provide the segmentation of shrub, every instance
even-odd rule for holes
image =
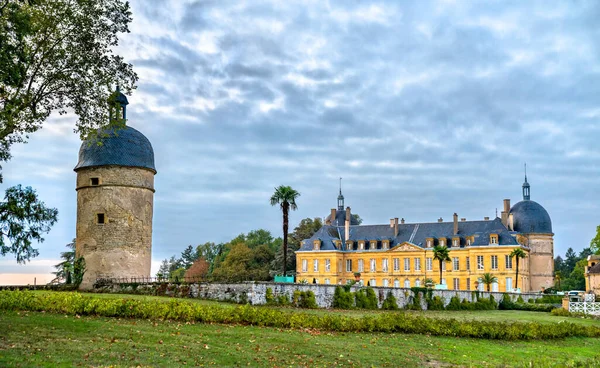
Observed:
[[[398,308],[397,301],[394,295],[389,291],[386,298],[383,303],[382,305],[382,309],[385,310],[397,310]]]
[[[268,305],[274,305],[276,304],[272,289],[267,287],[265,297],[267,306]]]
[[[516,302],[519,303],[525,303],[521,295],[519,295]]]
[[[508,294],[504,294],[502,299],[499,305],[499,309],[504,310],[521,310],[528,311],[545,312],[549,312],[555,307],[551,304],[534,304],[530,303],[518,302],[519,298],[523,300],[520,296],[516,302],[512,302]]]
[[[285,294],[278,295],[277,298],[277,304],[279,305],[286,306],[290,305],[290,301],[288,295],[284,293]]]
[[[326,314],[322,315],[299,312],[292,313],[272,308],[243,305],[232,308],[215,305],[204,305],[184,300],[174,299],[165,302],[127,299],[101,299],[72,292],[54,293],[34,293],[27,291],[0,291],[0,310],[44,311],[69,315],[93,315],[106,317],[133,318],[190,322],[236,324],[296,329],[300,328],[342,332],[375,332],[425,334],[440,336],[510,340],[550,339],[572,337],[600,337],[600,326],[584,326],[566,321],[561,323],[547,324],[534,322],[482,321],[430,318],[420,315],[401,312],[391,312],[357,317],[335,314]],[[314,294],[309,291],[299,293],[299,299],[310,305],[311,295],[314,302]]]
[[[318,308],[318,307],[314,293],[311,291],[301,291],[295,290],[293,298],[293,305],[296,307],[301,308],[314,309]]]
[[[430,310],[444,310],[444,303],[441,297],[437,296],[436,296],[431,299],[427,300],[427,309]]]
[[[352,309],[354,305],[353,296],[349,286],[344,288],[337,286],[334,293],[333,304],[333,308],[342,309]]]
[[[562,302],[563,296],[559,295],[548,295],[544,294],[542,298],[538,298],[533,302],[540,304],[561,304]],[[531,298],[530,301],[532,300]]]
[[[551,314],[555,316],[561,316],[568,317],[572,316],[572,313],[565,309],[561,308],[555,308],[551,310]]]

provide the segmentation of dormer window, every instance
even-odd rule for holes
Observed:
[[[500,243],[498,241],[498,234],[491,234],[490,237],[490,244],[496,244]]]
[[[457,236],[456,238],[453,238],[452,242],[453,242],[452,246],[455,247],[459,247],[460,245],[460,240]]]
[[[382,249],[386,250],[389,249],[389,242],[388,240],[384,240],[382,243]]]
[[[372,250],[376,250],[377,248],[377,241],[371,241],[370,244],[370,249]]]
[[[433,238],[427,238],[426,241],[426,247],[429,248],[433,247]]]
[[[315,240],[313,243],[313,249],[316,251],[320,250],[321,242],[320,240]]]
[[[353,241],[349,240],[347,240],[346,243],[346,247],[348,250],[352,250],[353,248]]]
[[[469,238],[471,237],[467,238],[467,246],[470,246],[471,244],[471,238]]]
[[[363,241],[359,241],[359,250],[364,250],[365,246],[365,242]]]
[[[440,239],[439,242],[440,246],[443,247],[445,246],[445,241],[444,239]]]

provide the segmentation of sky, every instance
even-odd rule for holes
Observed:
[[[396,216],[414,222],[451,221],[454,212],[470,221],[494,216],[506,197],[514,203],[522,199],[523,166],[526,161],[532,199],[543,205],[552,217],[556,256],[571,247],[578,251],[588,246],[600,222],[600,42],[600,2],[490,1],[485,3],[464,1],[231,1],[135,1],[131,2],[134,19],[128,34],[121,35],[118,53],[133,65],[140,78],[137,90],[129,97],[128,124],[144,133],[153,145],[157,170],[153,231],[153,273],[161,260],[180,253],[187,245],[227,241],[239,234],[263,228],[281,237],[281,211],[268,203],[275,187],[284,183],[299,191],[298,208],[290,217],[292,228],[304,217],[325,217],[336,204],[340,176],[347,205],[368,224],[384,224]],[[77,116],[55,114],[27,143],[12,147],[13,159],[3,165],[4,182],[0,190],[16,184],[34,187],[45,204],[59,209],[59,220],[39,247],[40,256],[25,265],[18,265],[13,256],[0,257],[0,284],[46,283],[66,244],[75,237],[76,199],[74,168],[81,142],[73,130]]]

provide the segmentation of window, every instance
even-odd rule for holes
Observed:
[[[445,241],[442,239],[440,239],[439,243],[441,247],[444,247],[445,245]]]
[[[471,288],[470,282],[470,278],[467,278],[466,281],[466,290],[470,290]]]
[[[459,278],[454,278],[453,281],[453,289],[455,290],[459,290],[460,285],[459,282]]]
[[[491,267],[493,270],[497,270],[498,268],[498,259],[497,255],[492,255],[491,258]]]
[[[302,272],[307,272],[308,266],[308,260],[304,259],[303,261],[302,259]]]
[[[490,234],[490,244],[498,244],[498,240],[497,235],[492,234],[491,236]]]
[[[319,240],[315,240],[317,241],[314,241],[313,248],[315,250],[319,250],[320,246],[319,248],[320,243],[319,245],[320,241]]]
[[[324,280],[325,284],[328,284],[326,285],[330,284],[330,279],[325,278],[327,279]]]
[[[471,244],[471,239],[469,238],[467,238],[467,246],[470,246]]]
[[[389,242],[387,241],[383,241],[382,245],[382,249],[388,249],[389,247]]]
[[[458,247],[459,245],[459,240],[460,239],[457,238],[453,239],[453,245],[454,247]]]
[[[477,269],[479,270],[483,270],[484,268],[484,257],[482,255],[478,255],[480,256],[477,256]]]
[[[358,272],[364,272],[364,261],[363,259],[359,259],[358,262]]]
[[[499,283],[496,282],[492,283],[492,287],[491,290],[492,292],[496,292],[500,291],[498,289],[498,284]]]
[[[376,286],[376,281],[375,279],[371,279],[369,283],[369,286]]]
[[[97,216],[97,224],[104,224],[105,222],[105,215],[102,213],[98,213]]]
[[[330,272],[331,267],[330,260],[331,259],[326,259],[325,262],[325,272]]]
[[[512,269],[512,257],[508,256],[510,255],[505,255],[505,268],[508,269]]]
[[[410,258],[404,258],[404,271],[410,271]]]
[[[440,281],[443,281],[441,283],[442,285],[446,285],[446,279],[444,278]]]
[[[408,279],[407,278],[404,282],[404,288],[410,288],[410,280]]]
[[[400,283],[398,279],[395,279],[394,282],[394,287],[398,288],[400,287]]]
[[[383,287],[388,287],[389,285],[389,281],[388,279],[384,279],[383,282]]]
[[[370,259],[370,271],[372,272],[376,272],[376,260],[374,259]]]
[[[315,259],[313,265],[313,270],[314,272],[318,272],[318,260]]]
[[[513,277],[507,277],[506,280],[506,292],[511,292],[513,291],[512,278]]]
[[[421,265],[420,258],[416,258],[414,259],[415,261],[415,271],[420,271],[421,269]]]
[[[416,279],[415,283],[415,287],[420,287],[421,282],[420,279]]]
[[[364,250],[364,243],[365,245],[364,241],[359,241],[359,250]]]
[[[388,259],[383,259],[382,262],[382,271],[384,272],[388,272]],[[385,286],[387,286],[386,284]]]
[[[99,184],[99,178],[91,178],[90,181],[92,186],[98,186]]]
[[[426,271],[432,271],[432,259],[431,257],[427,257],[426,260]]]
[[[479,278],[478,281],[478,285],[477,290],[480,291],[484,291],[484,285],[481,278]]]
[[[342,272],[342,260],[338,260],[338,261],[337,271],[335,272]]]
[[[458,271],[459,269],[459,258],[457,257],[453,257],[453,269],[454,271]]]
[[[319,279],[314,278],[316,279],[314,279],[314,284],[319,284]]]
[[[352,260],[346,260],[346,272],[351,272],[352,270]]]
[[[427,241],[427,247],[430,248],[432,247],[432,241],[433,240],[429,239]]]
[[[470,269],[470,257],[467,256],[466,259],[466,270],[469,271]]]
[[[394,267],[394,271],[399,271],[400,269],[400,265],[399,258],[394,258],[393,261]]]

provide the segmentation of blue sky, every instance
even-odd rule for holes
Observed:
[[[292,225],[307,217],[325,217],[336,204],[339,177],[343,177],[345,202],[369,224],[386,223],[393,217],[403,217],[409,222],[432,222],[441,217],[449,221],[454,212],[468,219],[481,219],[501,210],[503,198],[520,201],[524,161],[527,165],[532,199],[546,207],[552,219],[555,236],[555,254],[588,246],[599,222],[600,152],[600,5],[597,1],[553,2],[381,1],[216,1],[132,1],[134,19],[130,33],[122,36],[119,51],[140,75],[139,88],[129,97],[128,124],[143,132],[153,144],[157,167],[152,258],[155,264],[191,244],[226,241],[239,234],[263,227],[280,236],[281,214],[268,201],[274,187],[284,183],[301,192],[297,211],[291,215]],[[13,257],[0,258],[0,281],[50,273],[66,243],[75,237],[76,192],[74,171],[80,142],[74,133],[75,115],[54,116],[23,145],[13,146],[13,160],[3,165],[4,188],[18,183],[34,187],[46,204],[60,209],[59,220],[40,248],[40,257],[26,265],[17,265]]]

